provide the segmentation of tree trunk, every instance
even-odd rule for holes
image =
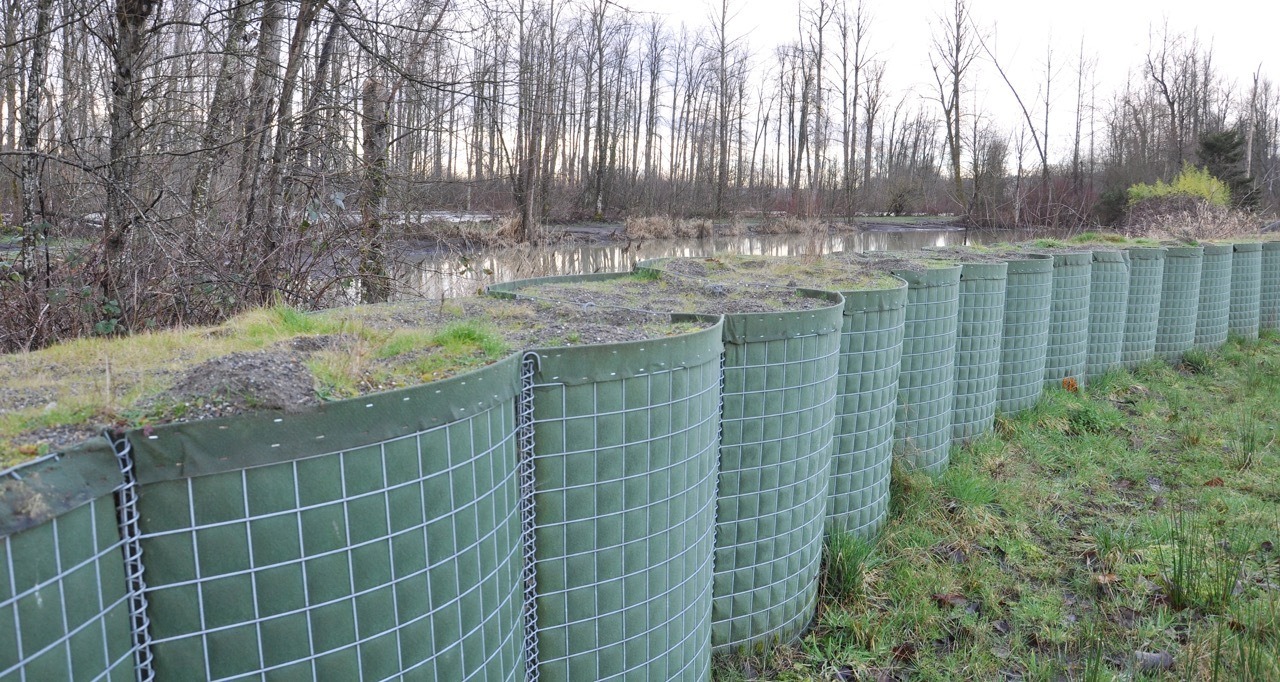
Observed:
[[[39,0],[36,6],[36,21],[29,65],[26,99],[24,103],[21,130],[22,137],[21,148],[24,153],[21,169],[22,203],[21,224],[22,233],[18,263],[24,271],[29,269],[30,261],[35,249],[37,231],[42,227],[36,223],[36,212],[40,206],[43,193],[41,179],[42,164],[39,154],[39,135],[42,122],[41,113],[41,94],[45,86],[52,5],[52,0]],[[41,214],[41,224],[45,220]]]
[[[361,231],[359,275],[362,303],[379,303],[388,300],[390,293],[390,282],[386,268],[381,237],[382,221],[386,199],[387,152],[389,139],[388,92],[385,86],[373,77],[365,81],[362,91],[362,136],[364,163],[364,175],[361,187]]]
[[[137,179],[139,161],[136,149],[136,123],[140,97],[137,72],[140,68],[147,37],[146,24],[158,4],[158,0],[117,0],[115,12],[115,39],[112,54],[113,66],[107,197],[107,216],[104,222],[104,271],[101,283],[104,297],[122,302],[120,292],[123,288],[122,272],[126,241],[140,217],[134,190]]]

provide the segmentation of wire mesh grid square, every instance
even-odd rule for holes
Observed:
[[[608,381],[568,385],[553,383],[534,386],[537,619],[540,675],[556,680],[651,679],[705,679],[710,669],[710,615],[717,448],[719,440],[720,374],[718,361]]]
[[[1197,250],[1194,255],[1170,253],[1166,256],[1155,344],[1155,354],[1173,362],[1180,359],[1182,353],[1191,348],[1194,342],[1199,302],[1199,289],[1202,271],[1202,254]]]
[[[905,308],[898,306],[885,310],[870,311],[845,316],[841,339],[840,370],[832,453],[828,508],[829,528],[868,538],[876,533],[887,515],[897,402],[898,383],[904,334]]]
[[[1012,414],[1028,409],[1037,402],[1043,391],[1045,356],[1048,341],[1053,285],[1053,272],[1048,270],[1040,272],[1010,272],[1006,284],[1005,311],[1002,335],[997,403],[997,412]]]
[[[954,375],[955,381],[952,416],[952,438],[959,443],[980,435],[990,429],[995,411],[1000,375],[1001,344],[1004,322],[1007,279],[961,279],[959,294],[956,350]]]
[[[1246,339],[1258,339],[1260,324],[1260,298],[1262,253],[1258,245],[1249,244],[1238,246],[1232,257],[1228,330],[1231,335]],[[1249,250],[1241,250],[1245,246]]]
[[[0,539],[0,679],[36,682],[47,680],[134,680],[134,654],[122,546],[113,497],[108,494],[36,526]]]
[[[959,283],[947,286],[934,286],[909,289],[897,403],[895,449],[910,468],[936,473],[946,468],[949,457],[954,381],[954,367]]]
[[[1164,271],[1166,258],[1162,256],[1150,258],[1131,257],[1129,297],[1126,311],[1125,334],[1122,355],[1122,364],[1130,370],[1154,357],[1157,331],[1162,296]]]
[[[1079,380],[1084,377],[1089,337],[1089,302],[1092,265],[1088,262],[1077,264],[1055,262],[1052,305],[1045,360],[1044,379],[1046,386],[1062,386],[1064,379],[1071,378]]]
[[[841,334],[833,332],[726,346],[712,609],[712,646],[718,648],[793,636],[810,619],[821,553],[828,489]]]
[[[1089,300],[1088,348],[1084,378],[1091,380],[1101,376],[1111,369],[1120,365],[1123,348],[1129,292],[1130,264],[1127,254],[1121,253],[1121,258],[1102,260],[1095,259],[1092,266]]]
[[[515,680],[524,674],[520,648],[520,530],[517,500],[514,402],[498,404],[467,419],[358,449],[270,465],[147,485],[141,489],[140,504],[156,671],[161,679],[272,679],[288,677],[382,680],[413,673],[440,680]]]

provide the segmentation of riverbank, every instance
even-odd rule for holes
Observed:
[[[828,554],[818,612],[810,632],[796,645],[717,661],[716,680],[1086,679],[1280,679],[1280,446],[1280,337],[1267,333],[1260,342],[1232,342],[1212,354],[1193,350],[1177,368],[1155,360],[1133,372],[1113,372],[1078,393],[1052,390],[1036,408],[1013,419],[1000,419],[994,432],[952,455],[950,470],[938,479],[894,472],[891,521],[875,545],[842,539]]]

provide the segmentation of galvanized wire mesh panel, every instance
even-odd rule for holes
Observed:
[[[1166,253],[1160,308],[1155,344],[1155,355],[1174,362],[1180,360],[1182,353],[1191,348],[1194,342],[1199,303],[1199,294],[1203,257],[1203,246],[1189,247],[1169,247]]]
[[[960,443],[987,432],[991,427],[996,407],[1007,282],[1008,263],[967,263],[962,266],[959,288],[954,397],[952,420],[952,438]]]
[[[997,394],[997,411],[1007,414],[1015,414],[1035,405],[1043,391],[1044,366],[1049,329],[1053,288],[1053,257],[1028,255],[1024,258],[1009,261],[1006,288],[1004,324],[1002,334],[999,384]]]
[[[1125,331],[1125,321],[1129,291],[1129,257],[1125,251],[1095,250],[1093,256],[1090,289],[1088,345],[1085,374],[1086,379],[1093,379],[1120,365]]]
[[[1126,315],[1124,345],[1122,352],[1122,363],[1128,370],[1153,357],[1160,309],[1166,253],[1165,248],[1129,248],[1128,252],[1130,259],[1130,281],[1129,296]]]
[[[1062,386],[1065,379],[1071,378],[1078,381],[1084,378],[1088,347],[1092,253],[1054,254],[1054,278],[1049,335],[1046,348],[1044,379],[1046,386]]]
[[[865,538],[875,536],[888,514],[890,476],[893,451],[898,384],[904,329],[907,287],[904,282],[897,288],[877,291],[845,292],[844,324],[841,337],[840,369],[828,508],[828,530],[846,532]]]
[[[1260,329],[1280,330],[1280,242],[1264,242],[1262,248],[1260,284]]]
[[[954,393],[954,365],[961,265],[917,271],[894,272],[908,283],[908,296],[904,326],[904,335],[897,404],[895,449],[909,468],[940,474],[947,466],[951,441],[951,421]]]
[[[489,368],[426,386],[328,405],[317,413],[222,420],[158,429],[150,436],[134,434],[135,447],[150,451],[139,465],[141,516],[156,669],[160,679],[311,679],[380,680],[406,676],[445,680],[514,680],[523,676],[520,519],[518,501],[515,399],[519,389],[517,356]]]
[[[122,486],[121,473],[109,444],[100,437],[75,451],[34,461],[0,473],[0,505],[5,513],[0,521],[0,679],[32,681],[55,680],[133,680],[135,663],[130,611],[130,599],[113,492]]]
[[[534,393],[537,617],[540,677],[556,680],[703,680],[709,678],[712,565],[720,403],[721,325],[674,338],[601,346],[540,350]]]
[[[1260,302],[1262,259],[1261,243],[1235,243],[1232,261],[1229,326],[1229,334],[1247,339],[1258,339],[1260,323]]]
[[[1216,348],[1227,340],[1230,311],[1232,270],[1232,244],[1204,244],[1195,335],[1193,345],[1198,348]]]
[[[712,647],[727,648],[754,642],[786,641],[798,635],[813,615],[826,509],[844,300],[826,310],[760,315],[736,315],[740,338],[726,339],[712,611]]]

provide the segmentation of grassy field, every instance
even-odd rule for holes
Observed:
[[[874,545],[838,537],[829,545],[818,612],[811,631],[798,643],[715,659],[716,680],[969,680],[1280,680],[1280,469],[1280,337],[1249,343],[1233,342],[1214,353],[1192,352],[1179,368],[1155,361],[1131,373],[1117,371],[1078,393],[1052,390],[1036,409],[1012,419],[999,419],[993,433],[953,454],[950,470],[939,479],[895,474],[891,523]]]

